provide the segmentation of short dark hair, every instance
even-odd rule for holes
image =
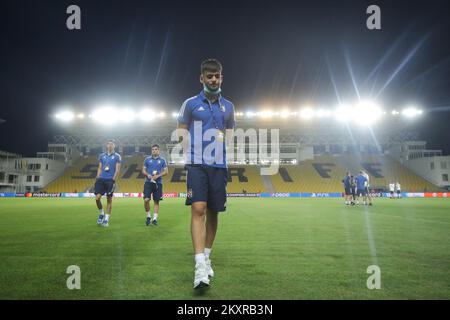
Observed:
[[[114,144],[115,146],[116,143],[114,139],[109,139],[108,138],[107,143],[111,143],[110,142]]]
[[[204,60],[201,64],[201,72],[202,74],[207,71],[214,72],[222,72],[222,64],[216,59],[211,58]]]
[[[158,144],[154,144],[151,146],[151,150],[152,149],[155,147],[159,149],[159,145]]]

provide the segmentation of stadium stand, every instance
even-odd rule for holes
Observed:
[[[325,156],[316,156],[314,160],[304,161],[297,165],[288,165],[280,167],[278,174],[269,177],[271,181],[275,192],[342,192],[342,186],[341,181],[347,171],[356,174],[360,169],[364,170],[369,173],[371,188],[386,189],[390,182],[399,181],[404,191],[416,192],[431,191],[439,191],[439,188],[415,174],[395,160],[383,155],[341,156],[323,155]],[[51,183],[44,189],[48,192],[84,192],[92,189],[96,173],[97,159],[94,155],[80,159],[74,166],[68,168],[60,177]],[[259,166],[237,166],[231,165],[229,169],[229,180],[227,191],[231,193],[253,193],[268,192],[260,175]],[[116,192],[141,192],[144,178],[141,172],[144,155],[124,156],[120,178],[117,184]],[[186,192],[185,180],[186,176],[186,171],[183,166],[169,166],[169,176],[164,178],[164,193],[175,193]]]
[[[295,166],[285,166],[281,168],[279,174],[271,177],[273,186],[277,192],[342,192],[342,179],[347,171],[356,174],[361,170],[366,171],[369,175],[371,188],[378,189],[387,189],[388,184],[391,182],[399,181],[402,186],[402,190],[413,192],[434,191],[439,191],[439,188],[415,174],[405,167],[396,161],[386,156],[364,155],[359,157],[351,156],[316,156],[314,160],[305,161]]]

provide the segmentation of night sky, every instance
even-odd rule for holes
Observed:
[[[450,135],[448,129],[450,121],[450,6],[447,1],[227,1],[116,1],[11,0],[0,3],[1,21],[0,117],[7,122],[0,125],[0,149],[32,156],[37,151],[45,151],[47,142],[55,133],[56,127],[49,117],[63,105],[70,105],[79,110],[91,110],[98,103],[106,100],[134,106],[149,103],[171,111],[177,110],[183,101],[202,90],[198,81],[200,61],[214,56],[224,64],[223,95],[234,102],[237,110],[270,104],[298,106],[305,103],[335,106],[339,101],[354,101],[358,96],[377,99],[386,109],[399,108],[413,102],[429,112],[418,122],[417,128],[430,147],[450,152]],[[374,3],[381,7],[382,30],[371,31],[366,28],[366,7]],[[66,9],[71,3],[81,7],[81,31],[71,31],[66,28]],[[358,90],[353,86],[352,73]]]

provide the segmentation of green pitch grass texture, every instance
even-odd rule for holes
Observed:
[[[115,199],[109,228],[103,228],[96,225],[98,213],[93,199],[0,199],[0,299],[450,299],[450,199],[375,199],[373,207],[345,207],[342,199],[229,199],[227,213],[220,214],[219,229],[211,258],[216,275],[209,289],[199,292],[192,289],[194,265],[190,232],[190,214],[182,199],[166,199],[162,202],[158,226],[146,227],[142,199]],[[81,268],[81,290],[69,290],[65,284],[69,275],[66,271],[71,264]],[[367,285],[367,268],[371,265],[379,265],[381,272],[381,289],[368,290]]]

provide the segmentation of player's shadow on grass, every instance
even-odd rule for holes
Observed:
[[[209,286],[207,287],[197,289],[193,289],[193,296],[196,297],[203,297],[212,289]]]

